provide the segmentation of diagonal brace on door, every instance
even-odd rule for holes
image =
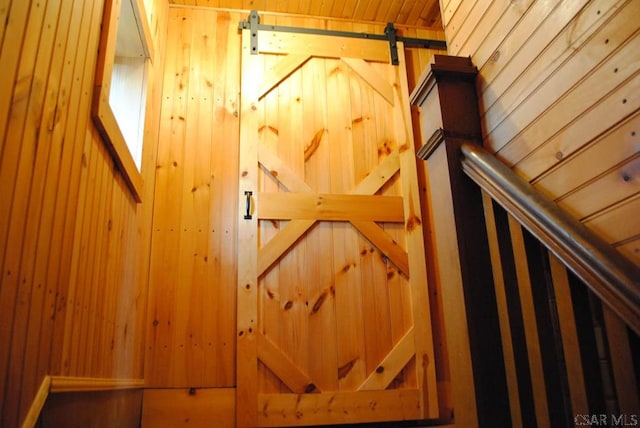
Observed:
[[[252,10],[249,15],[247,21],[241,21],[238,26],[240,30],[245,29],[249,29],[251,33],[251,54],[258,55],[258,43],[259,31],[271,31],[332,36],[357,38],[375,40],[385,40],[389,42],[391,63],[394,65],[399,65],[397,50],[397,42],[403,42],[405,46],[430,49],[439,49],[446,50],[446,42],[442,40],[413,38],[397,36],[393,23],[388,23],[385,29],[385,34],[376,34],[329,30],[299,27],[268,25],[261,24],[257,10]]]

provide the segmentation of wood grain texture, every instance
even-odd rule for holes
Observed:
[[[141,389],[144,385],[144,379],[138,379],[104,378],[77,377],[61,376],[51,376],[49,379],[49,393],[93,391],[121,390],[126,389]]]
[[[198,427],[215,426],[229,428],[235,426],[235,391],[230,388],[220,388],[218,389],[145,389],[143,393],[142,414],[141,426],[178,426],[186,424]]]
[[[230,70],[239,66],[238,56],[202,55],[213,43],[225,43],[232,37],[234,17],[228,13],[193,13],[187,10],[171,9],[166,71],[169,77],[164,80],[161,129],[156,175],[155,203],[150,284],[150,297],[147,321],[148,337],[145,368],[147,381],[151,386],[196,387],[233,385],[234,311],[235,292],[230,288],[235,278],[235,214],[238,208],[225,202],[235,197],[238,152],[237,137],[238,79]]]
[[[279,378],[292,392],[300,394],[311,391],[319,391],[317,387],[312,382],[311,378],[304,372],[293,362],[269,339],[260,333],[257,340],[258,342],[257,349],[258,357],[263,364]]]
[[[147,380],[153,386],[190,386],[192,380],[197,385],[216,387],[233,385],[235,311],[231,312],[236,292],[225,285],[235,278],[237,246],[231,237],[235,236],[237,224],[236,213],[245,207],[227,202],[235,199],[238,171],[234,165],[238,155],[238,125],[240,80],[240,37],[235,28],[238,22],[247,18],[245,12],[232,12],[201,8],[184,8],[172,7],[166,56],[166,70],[161,107],[160,136],[156,173],[155,206],[152,253],[145,367]],[[314,125],[307,127],[308,119],[295,130],[276,129],[261,123],[260,161],[264,170],[272,172],[270,180],[296,191],[309,190],[310,179],[305,183],[295,179],[297,171],[288,170],[288,162],[269,155],[270,140],[279,137],[273,132],[290,135],[300,135],[305,143],[307,177],[316,170],[318,186],[326,186],[320,159],[327,156],[325,145],[329,134],[325,119],[310,110],[304,117],[314,117]],[[299,73],[308,74],[308,79],[325,72],[322,63],[305,60],[306,56],[289,62],[272,61],[266,68],[271,75]],[[264,23],[313,27],[326,27],[334,24],[327,20],[279,15],[260,14]],[[267,278],[279,276],[279,268],[271,265],[283,250],[266,251],[286,244],[285,240],[276,240],[264,247],[258,260],[260,273],[268,271]],[[303,98],[327,96],[323,87],[303,85],[298,93]],[[327,247],[320,231],[325,226],[316,225],[307,233],[317,240],[315,248]],[[282,77],[260,87],[264,98],[269,98]],[[179,368],[188,363],[205,369],[204,375],[195,375],[200,369],[189,372]],[[194,309],[189,316],[179,305],[177,298]],[[283,104],[273,104],[269,111],[276,115]],[[364,29],[382,33],[384,25]],[[216,55],[208,53],[207,47],[216,44]],[[273,232],[289,230],[284,223]],[[419,59],[411,65],[417,69],[421,66]],[[214,117],[207,126],[206,117]],[[265,243],[271,239],[265,232]]]
[[[0,261],[3,273],[0,280],[1,316],[3,348],[0,353],[2,406],[0,425],[17,426],[31,405],[44,376],[62,374],[75,376],[114,377],[142,377],[141,349],[144,334],[141,323],[136,321],[143,307],[146,284],[141,274],[146,245],[139,236],[136,220],[149,227],[140,217],[131,196],[90,119],[90,113],[103,2],[63,1],[41,3],[23,2],[1,7],[8,24],[3,30],[0,57],[7,66],[2,68],[2,124],[0,128],[0,187],[5,198],[0,217]],[[162,41],[166,6],[160,2],[152,10],[155,41]],[[152,144],[157,135],[151,130],[145,135]],[[156,58],[156,71],[163,68],[161,55]],[[151,81],[154,88],[161,76],[158,72]],[[144,162],[144,171],[153,171],[153,166]]]
[[[3,26],[0,30],[1,85],[0,118],[0,188],[8,202],[0,207],[0,240],[2,272],[0,291],[3,347],[0,353],[3,404],[2,423],[12,425],[30,404],[42,375],[112,377],[147,377],[151,383],[174,386],[182,382],[232,386],[234,380],[235,312],[210,308],[234,308],[237,247],[234,241],[238,206],[227,202],[237,191],[237,147],[238,130],[240,47],[236,24],[247,14],[196,10],[179,31],[176,17],[172,23],[174,33],[165,34],[169,10],[165,1],[145,1],[156,50],[149,91],[142,174],[145,184],[142,205],[136,205],[89,117],[103,3],[62,0],[58,2],[12,2],[10,8],[0,8]],[[340,26],[382,33],[386,19],[398,16],[410,21],[433,9],[436,2],[361,6],[351,2],[323,6],[318,9],[381,20],[373,26],[353,26],[349,22],[281,16],[279,24],[323,27]],[[329,156],[323,145],[326,118],[317,118],[312,132],[298,124],[298,132],[308,143],[307,160]],[[330,244],[321,234],[324,226],[312,230],[308,254],[318,259]],[[375,253],[366,270],[387,270],[400,287],[403,279]],[[329,310],[309,323],[315,328],[335,322]],[[419,70],[429,55],[413,51],[410,67]],[[314,164],[319,191],[330,190],[319,164]],[[337,373],[337,357],[316,368],[317,372]],[[194,284],[209,284],[210,278],[218,278],[216,287],[181,287],[185,280]],[[356,231],[350,231],[355,248],[365,248],[365,242]],[[396,341],[408,323],[397,314]],[[173,303],[191,306],[191,315],[174,311]],[[146,302],[147,266],[151,264],[149,306]],[[324,65],[313,64],[306,73],[325,73]],[[321,97],[321,91],[306,87],[299,93]],[[323,282],[310,295],[320,296],[328,283]],[[370,297],[385,302],[380,288]],[[443,35],[436,30],[424,30],[427,37]],[[295,6],[298,14],[307,10],[303,4]],[[210,54],[212,45],[227,47]],[[198,370],[186,370],[184,363]],[[187,119],[192,126],[181,126]]]
[[[404,216],[401,197],[383,196],[311,194],[294,194],[290,195],[259,193],[260,209],[259,219],[310,219],[339,221],[354,220],[363,220],[385,222],[403,222]]]
[[[422,2],[411,0],[399,0],[389,1],[379,0],[364,2],[359,2],[355,0],[342,1],[334,0],[325,1],[317,0],[308,0],[288,2],[272,2],[265,0],[254,0],[250,2],[246,0],[169,0],[173,4],[178,5],[238,9],[254,9],[262,11],[290,14],[307,15],[316,17],[344,19],[356,21],[371,21],[383,24],[390,22],[425,27],[442,28],[440,13],[437,0],[430,0]]]
[[[419,399],[420,391],[413,389],[400,389],[402,390],[364,391],[357,396],[342,392],[336,392],[317,394],[285,394],[261,396],[259,400],[259,422],[260,426],[279,426],[314,425],[326,423],[337,424],[346,424],[360,422],[367,422],[413,420],[420,418]]]
[[[257,337],[260,332],[258,322],[258,295],[257,258],[258,238],[256,231],[257,217],[253,217],[238,224],[238,246],[247,250],[238,253],[237,264],[238,273],[237,290],[236,361],[236,425],[241,427],[257,426],[257,394],[258,390],[257,377],[258,372],[257,349]],[[260,117],[264,107],[260,106],[256,102],[259,78],[252,73],[260,73],[260,56],[250,54],[250,35],[248,30],[242,31],[241,109],[240,136],[239,185],[242,190],[254,191],[258,184],[258,129]]]
[[[361,57],[366,60],[377,61],[387,61],[389,57],[388,42],[380,41],[372,43],[372,40],[345,37],[323,36],[301,33],[286,33],[266,30],[261,32],[258,41],[258,52],[268,54],[290,54],[299,55],[310,54],[318,56],[333,56],[337,45],[343,55],[347,57]]]
[[[638,40],[640,30],[636,21],[640,4],[626,0],[555,3],[527,1],[464,2],[450,1],[442,5],[444,27],[450,54],[471,57],[479,72],[478,86],[483,127],[484,144],[520,175],[561,203],[564,208],[588,226],[594,218],[605,217],[638,195],[635,177],[638,138],[640,134],[637,127],[638,97]],[[628,211],[625,218],[618,210],[617,224],[610,223],[606,233],[603,228],[594,229],[600,236],[615,235],[617,242],[633,241],[640,235],[640,224]],[[612,242],[627,257],[631,254]]]
[[[416,165],[409,123],[407,78],[402,68],[383,63],[343,60],[343,55],[355,55],[339,43],[310,51],[314,56],[301,62],[292,43],[282,44],[293,48],[291,61],[283,53],[251,55],[245,41],[243,79],[251,79],[243,89],[241,116],[241,183],[254,192],[250,219],[239,219],[248,250],[257,243],[258,262],[250,255],[239,255],[239,272],[246,272],[246,277],[238,282],[238,315],[246,321],[237,330],[238,357],[237,416],[238,424],[274,423],[260,420],[261,406],[254,407],[254,397],[273,397],[274,401],[292,392],[305,395],[312,392],[339,391],[358,396],[361,388],[410,390],[419,387],[418,412],[429,418],[438,413],[434,361],[423,258],[421,218],[415,181]],[[391,300],[414,315],[406,320],[391,319]],[[383,78],[391,92],[376,90],[372,84]],[[269,82],[270,91],[260,90],[265,75]],[[407,288],[403,293],[389,291],[392,285]],[[317,420],[331,422],[331,415],[321,414]],[[249,380],[257,365],[258,381]],[[251,274],[257,277],[258,297],[254,297],[255,282]],[[304,96],[311,93],[323,94],[316,98]],[[257,178],[249,168],[253,162]],[[272,74],[279,69],[283,78]],[[368,48],[359,54],[368,56]],[[365,232],[362,236],[353,225]],[[346,25],[337,28],[357,28]]]

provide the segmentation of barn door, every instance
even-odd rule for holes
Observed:
[[[383,41],[261,31],[258,37],[259,55],[251,54],[249,30],[243,30],[241,125],[237,361],[237,426],[279,426],[418,419],[437,416],[436,380],[416,172],[403,52],[400,45],[400,67],[389,64],[389,44]]]

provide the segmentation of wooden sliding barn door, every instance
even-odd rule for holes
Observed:
[[[388,42],[320,35],[259,31],[258,38],[259,54],[251,54],[249,30],[243,30],[241,130],[237,359],[237,426],[284,426],[430,418],[437,417],[436,378],[422,234],[422,227],[403,50],[399,45],[400,66],[390,65]]]

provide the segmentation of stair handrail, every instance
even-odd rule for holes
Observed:
[[[468,176],[547,247],[551,251],[591,289],[601,300],[612,308],[636,334],[640,334],[640,269],[629,260],[625,258],[592,231],[544,195],[528,182],[519,176],[495,156],[478,144],[463,142],[460,147],[462,169]]]

